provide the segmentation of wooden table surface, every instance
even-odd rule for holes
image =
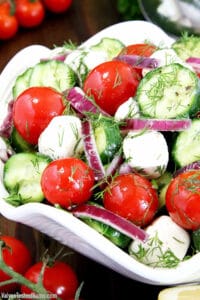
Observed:
[[[121,21],[116,9],[116,0],[74,0],[72,5],[66,13],[59,15],[47,14],[45,20],[40,27],[29,30],[25,29],[21,29],[13,39],[8,41],[0,42],[0,72],[4,67],[12,56],[21,49],[32,44],[39,44],[47,46],[51,48],[55,45],[60,46],[66,41],[70,40],[74,43],[79,44],[100,30],[110,25]],[[141,299],[156,300],[158,293],[162,287],[146,285],[129,279],[114,272],[77,253],[75,256],[75,260],[74,264],[79,275],[81,281],[84,281],[84,286],[82,292],[82,298],[85,300],[116,300],[137,299]],[[16,224],[1,217],[1,233],[9,233],[14,229],[18,236],[27,241],[32,249],[36,250],[30,237],[30,234],[33,234],[32,239],[37,234],[44,241],[46,237],[39,233],[31,233],[31,230],[24,225]]]

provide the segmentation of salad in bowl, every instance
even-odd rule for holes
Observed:
[[[200,124],[199,117],[200,94],[199,90],[200,40],[196,37],[185,36],[177,40],[173,39],[155,25],[144,21],[129,21],[113,25],[96,34],[78,47],[67,43],[60,47],[49,49],[41,45],[33,45],[23,49],[13,57],[0,75],[0,107],[0,152],[1,188],[0,211],[2,215],[11,220],[28,225],[44,233],[88,257],[132,279],[151,284],[164,285],[195,282],[200,279],[199,254],[200,246],[200,218],[199,193],[200,181],[199,140]]]

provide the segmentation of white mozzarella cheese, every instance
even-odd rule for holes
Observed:
[[[131,167],[138,172],[148,176],[150,178],[156,178],[162,175],[165,171],[167,167],[169,159],[169,155],[168,146],[163,134],[157,131],[130,131],[124,139],[123,144],[123,151],[125,159],[130,166]]]
[[[58,116],[52,119],[52,120],[49,124],[41,134],[38,141],[38,149],[40,153],[47,155],[53,159],[57,159],[62,158],[76,156],[83,152],[83,144],[81,130],[81,122],[79,118],[75,116],[65,115],[61,115],[63,116]]]

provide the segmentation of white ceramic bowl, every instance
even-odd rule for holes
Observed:
[[[200,280],[200,253],[195,255],[190,259],[181,263],[177,268],[170,269],[154,268],[145,265],[137,261],[87,225],[69,213],[41,203],[29,203],[16,208],[6,203],[3,199],[7,193],[4,188],[0,177],[0,213],[8,219],[28,225],[44,233],[84,255],[104,265],[129,278],[146,283],[156,285],[171,285],[183,283],[195,282]],[[160,29],[156,26],[145,21],[129,21],[110,26],[103,30],[85,42],[84,45],[89,45],[97,43],[103,37],[113,37],[118,38],[126,44],[141,42],[145,40],[151,41],[157,45],[162,44],[170,45],[174,40],[168,36]],[[11,96],[11,88],[17,75],[31,65],[33,65],[42,58],[48,57],[52,50],[40,45],[34,45],[21,50],[8,64],[0,75],[0,123],[1,125],[3,113],[7,111],[7,104]]]

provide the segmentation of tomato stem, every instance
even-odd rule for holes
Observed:
[[[1,282],[0,283],[0,287],[5,285],[6,284],[15,282],[21,285],[24,285],[30,289],[37,294],[43,295],[47,295],[49,294],[45,288],[44,287],[42,283],[43,276],[45,267],[46,267],[47,262],[44,262],[43,265],[39,278],[38,282],[36,283],[34,283],[25,278],[25,277],[12,269],[4,262],[2,254],[3,247],[5,246],[4,241],[1,240],[0,243],[0,269],[4,272],[11,277],[11,279]]]

